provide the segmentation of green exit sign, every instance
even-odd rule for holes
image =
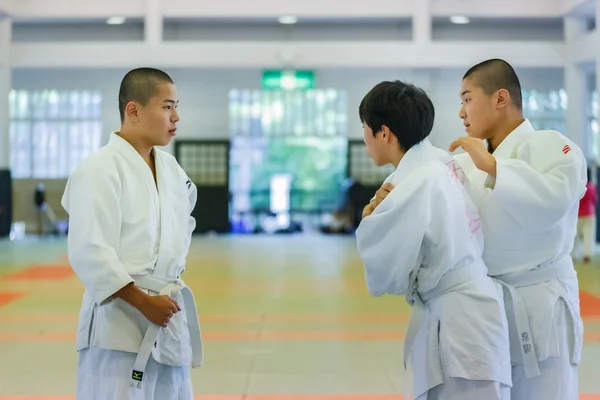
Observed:
[[[262,88],[267,89],[293,90],[304,89],[311,89],[315,87],[314,75],[313,71],[307,70],[264,70],[262,76]]]

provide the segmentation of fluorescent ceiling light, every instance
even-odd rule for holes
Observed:
[[[470,20],[468,17],[464,16],[460,16],[456,15],[458,16],[452,16],[450,17],[450,21],[455,24],[467,24],[471,21]]]
[[[287,16],[282,16],[278,18],[279,23],[284,24],[293,24],[297,23],[298,19],[296,16],[289,15]]]
[[[126,18],[125,17],[121,17],[115,16],[107,19],[106,23],[110,25],[118,25],[123,24],[126,20]]]

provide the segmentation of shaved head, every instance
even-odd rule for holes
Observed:
[[[514,70],[510,64],[503,60],[499,59],[491,59],[480,63],[470,68],[463,77],[463,81],[468,78],[472,81],[474,85],[480,87],[486,95],[490,95],[501,89],[504,89],[509,92],[512,103],[516,106],[518,110],[522,111],[522,96],[520,82]]]
[[[160,70],[151,68],[139,68],[130,71],[126,74],[121,83],[119,93],[119,110],[122,123],[125,118],[125,110],[128,103],[132,101],[139,102],[142,106],[146,106],[152,97],[158,93],[158,85],[165,83],[174,83],[168,74]]]

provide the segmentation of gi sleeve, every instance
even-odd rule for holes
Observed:
[[[69,262],[86,289],[91,293],[97,304],[103,305],[109,302],[114,294],[129,283],[134,282],[119,259],[118,254],[121,233],[120,180],[117,173],[107,168],[99,168],[89,164],[83,168],[76,170],[68,180],[62,200],[63,207],[69,215],[68,250]]]
[[[529,232],[542,232],[557,223],[577,204],[584,194],[587,179],[586,162],[581,150],[558,132],[548,131],[534,136],[517,151],[516,159],[497,158],[496,180],[489,176],[485,185],[493,189],[491,196],[497,199],[510,214]]]
[[[420,254],[423,241],[431,219],[429,211],[430,190],[425,180],[411,179],[400,187],[395,187],[370,216],[365,217],[361,222],[356,232],[357,248],[364,265],[366,281],[369,292],[374,296],[381,296],[385,294],[398,295],[403,295],[407,293],[410,283],[410,274],[420,263]]]

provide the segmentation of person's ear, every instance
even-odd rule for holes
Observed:
[[[137,103],[133,101],[131,101],[126,105],[125,112],[126,114],[132,122],[138,122],[139,118],[139,108]]]
[[[391,130],[387,126],[383,125],[381,129],[382,135],[382,137],[385,143],[388,143],[391,138],[392,132],[391,134]]]
[[[510,93],[505,89],[501,89],[496,92],[495,97],[495,104],[497,108],[505,108],[509,106],[511,101],[510,97]]]

